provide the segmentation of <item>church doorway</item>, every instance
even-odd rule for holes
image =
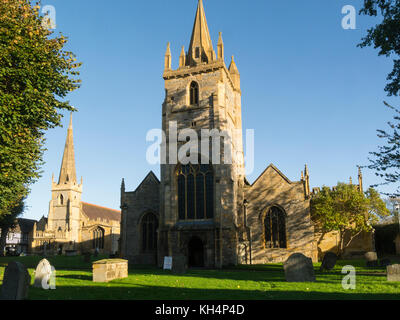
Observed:
[[[197,237],[192,237],[188,245],[188,263],[189,267],[204,267],[204,247],[203,243],[201,239]]]

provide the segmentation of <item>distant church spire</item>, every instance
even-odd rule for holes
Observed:
[[[195,65],[202,62],[211,62],[215,60],[215,52],[214,52],[207,23],[202,0],[199,0],[194,24],[190,43],[188,53],[188,65]]]
[[[76,174],[75,159],[74,152],[73,137],[72,116],[71,112],[69,126],[67,132],[67,136],[64,151],[60,172],[58,184],[64,184],[69,183],[76,184]]]

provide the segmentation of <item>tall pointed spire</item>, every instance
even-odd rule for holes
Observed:
[[[64,151],[60,172],[58,184],[64,184],[69,183],[76,184],[76,174],[75,161],[74,150],[73,139],[72,116],[72,112],[70,115],[70,119],[65,146]]]
[[[214,52],[207,23],[202,0],[199,0],[196,15],[189,47],[188,56],[188,61],[190,65],[195,65],[202,62],[210,62],[215,60],[215,52]]]
[[[217,46],[217,59],[223,61],[224,59],[224,44],[222,38],[222,34],[223,33],[219,32],[219,38]]]

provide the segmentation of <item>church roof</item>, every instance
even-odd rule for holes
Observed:
[[[22,233],[28,233],[32,230],[34,225],[36,222],[36,220],[21,218],[19,218],[17,219],[19,227]]]
[[[96,220],[98,218],[105,220],[109,220],[120,221],[121,219],[121,212],[118,210],[116,210],[88,203],[82,202],[82,209],[84,213],[88,218],[92,220]]]

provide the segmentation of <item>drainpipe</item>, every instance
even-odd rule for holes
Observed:
[[[249,250],[250,266],[252,263],[252,241],[251,228],[247,226],[247,211],[248,201],[245,199],[243,203],[244,209],[244,225],[246,230],[248,234],[249,242]]]

